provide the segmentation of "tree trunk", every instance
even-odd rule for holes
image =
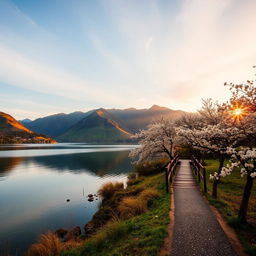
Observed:
[[[213,182],[212,192],[212,196],[213,198],[217,198],[217,191],[218,181],[220,181],[215,179]]]
[[[253,185],[253,180],[254,180],[248,173],[247,178],[246,184],[245,186],[241,203],[238,215],[239,220],[242,222],[246,223],[246,219],[247,215],[248,205],[251,193],[251,192]]]
[[[220,180],[214,179],[212,190],[212,197],[217,198],[217,187]],[[218,172],[216,173],[220,174],[223,166],[224,166],[225,157],[224,156],[220,156],[219,159],[219,165]]]

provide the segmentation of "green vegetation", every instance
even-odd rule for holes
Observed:
[[[139,176],[146,176],[158,173],[161,173],[163,171],[163,167],[168,161],[168,159],[166,158],[162,158],[162,159],[151,161],[149,161],[145,163],[141,163],[136,165],[136,172],[137,172]]]
[[[240,223],[237,217],[240,204],[242,198],[243,190],[246,181],[246,177],[242,178],[241,179],[239,170],[235,170],[232,174],[221,179],[218,187],[219,193],[218,199],[213,199],[210,195],[212,191],[212,182],[207,178],[207,184],[208,192],[206,196],[210,203],[217,208],[226,220],[235,230],[244,247],[246,252],[251,255],[256,255],[256,186],[253,187],[252,193],[249,204],[247,219],[248,223],[244,224]],[[206,164],[207,177],[218,169],[218,160],[206,160]]]
[[[114,188],[114,192],[111,197],[103,200],[102,205],[90,223],[86,226],[91,228],[92,234],[85,240],[83,245],[75,249],[62,252],[61,256],[79,256],[86,255],[95,256],[102,256],[141,255],[158,255],[164,243],[164,240],[167,235],[167,226],[169,222],[170,196],[165,192],[164,173],[144,176],[139,178],[134,174],[130,175],[130,179],[134,181],[138,178],[138,181],[124,189],[120,186],[119,190],[116,190],[117,186],[107,186],[101,189],[101,194],[105,194],[107,190],[109,195],[110,187]],[[100,229],[98,221],[101,225]]]

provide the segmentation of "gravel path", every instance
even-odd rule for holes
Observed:
[[[189,160],[181,160],[181,164],[175,178],[174,185],[175,217],[172,246],[172,256],[190,256],[194,255],[199,256],[233,256],[237,255],[232,248],[230,243],[211,210],[209,206],[201,194],[194,180],[190,166]]]

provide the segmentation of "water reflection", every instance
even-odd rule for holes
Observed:
[[[48,167],[56,170],[60,172],[67,170],[68,171],[72,171],[73,173],[88,172],[94,173],[101,177],[105,175],[115,175],[128,172],[131,168],[130,161],[128,157],[129,152],[125,151],[119,152],[102,152],[82,154],[68,155],[63,155],[40,157],[36,157],[32,159],[37,163]]]
[[[3,177],[9,173],[17,166],[22,164],[24,165],[28,165],[31,163],[38,165],[44,166],[58,172],[69,171],[75,173],[88,172],[93,173],[101,177],[105,175],[115,175],[128,172],[131,167],[130,159],[128,157],[129,151],[122,151],[118,152],[96,152],[58,155],[31,157],[26,158],[22,157],[0,158],[0,177]]]
[[[92,204],[87,201],[86,195],[90,193],[95,193],[103,183],[113,180],[125,181],[127,174],[132,168],[128,155],[130,147],[120,150],[120,147],[112,148],[108,147],[107,152],[101,152],[102,148],[85,145],[95,152],[81,153],[78,148],[78,153],[74,153],[74,148],[69,149],[72,154],[61,155],[58,148],[50,148],[55,151],[55,154],[41,156],[41,149],[33,149],[33,156],[29,157],[14,156],[11,149],[9,157],[1,157],[2,153],[7,154],[7,151],[0,151],[0,232],[0,256],[8,246],[8,251],[15,255],[15,251],[18,251],[17,255],[21,255],[28,246],[35,241],[38,235],[49,230],[53,230],[63,227],[71,227],[79,225],[82,229],[84,224],[89,221],[97,209],[99,201],[94,201]],[[65,202],[67,198],[71,199],[69,203]],[[31,151],[31,145],[27,151]]]
[[[1,178],[8,174],[9,171],[10,173],[12,169],[21,164],[24,159],[25,158],[20,157],[16,157],[14,158],[0,158],[0,181],[1,179]]]

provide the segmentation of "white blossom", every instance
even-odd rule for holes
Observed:
[[[129,156],[133,158],[139,157],[136,163],[141,163],[150,159],[158,154],[164,154],[171,159],[173,156],[175,148],[174,148],[176,141],[176,133],[173,122],[166,120],[162,120],[149,125],[148,130],[143,130],[132,137],[139,140],[140,147],[132,150]]]
[[[231,165],[228,164],[227,166],[222,168],[221,176],[224,177],[228,175],[230,175],[234,168],[241,168],[240,170],[241,178],[245,175],[250,175],[250,177],[255,178],[256,176],[256,148],[251,149],[247,147],[242,147],[238,149],[232,148],[228,148],[227,151],[228,154],[231,154]]]

